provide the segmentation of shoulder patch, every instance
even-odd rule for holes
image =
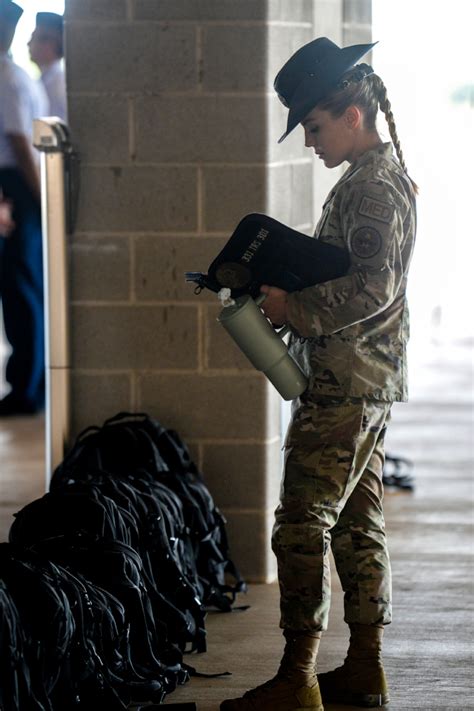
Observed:
[[[368,196],[363,196],[358,211],[361,215],[387,223],[391,222],[394,212],[394,206],[388,204]]]
[[[350,249],[355,256],[361,259],[370,259],[378,254],[382,246],[382,237],[376,229],[370,226],[365,226],[357,229],[350,238]]]

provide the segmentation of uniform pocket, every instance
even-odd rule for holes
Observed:
[[[287,449],[281,488],[281,508],[285,513],[285,517],[288,522],[297,523],[311,522],[323,528],[332,528],[337,521],[338,513],[350,482],[355,452],[333,444],[324,444],[311,447],[291,447]]]
[[[312,448],[327,445],[339,445],[346,449],[353,449],[362,431],[364,414],[364,406],[362,402],[353,403],[343,400],[335,401],[328,398],[327,400],[320,399],[313,401],[310,394],[302,403],[300,407],[295,411],[286,436],[285,447],[303,447]]]
[[[307,515],[311,517],[322,515],[329,520],[332,516],[330,510],[339,508],[344,498],[353,473],[355,456],[364,425],[364,410],[363,403],[352,403],[345,401],[336,404],[330,402],[304,403],[295,413],[287,434],[285,445],[285,464],[281,492],[281,499],[285,506],[295,510],[310,505]]]

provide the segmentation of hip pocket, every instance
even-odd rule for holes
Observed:
[[[287,447],[285,454],[285,463],[281,488],[281,502],[288,513],[292,511],[296,512],[307,507],[307,517],[319,516],[324,509],[337,509],[344,497],[353,467],[354,452],[334,444],[324,443],[313,447],[301,446],[295,446]]]

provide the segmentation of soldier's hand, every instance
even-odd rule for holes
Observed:
[[[266,317],[270,320],[272,324],[280,326],[286,324],[287,320],[287,292],[277,287],[266,285],[262,285],[260,291],[267,296],[260,308],[262,309]]]

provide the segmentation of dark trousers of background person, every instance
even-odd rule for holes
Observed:
[[[7,364],[5,378],[12,388],[7,398],[14,411],[35,412],[44,408],[45,386],[45,355],[41,209],[21,174],[15,169],[0,169],[0,185],[6,198],[12,200],[15,228],[9,236],[0,240],[0,285],[5,333],[12,350]]]

